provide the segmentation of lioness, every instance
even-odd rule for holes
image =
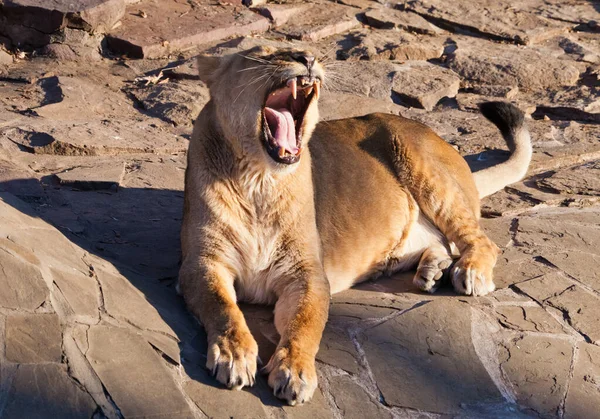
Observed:
[[[254,385],[258,350],[236,301],[275,304],[275,326],[282,338],[265,369],[274,394],[292,405],[310,400],[317,385],[315,358],[327,318],[330,295],[372,277],[417,267],[414,283],[423,291],[434,292],[447,271],[458,294],[483,295],[495,290],[491,275],[499,250],[479,227],[479,199],[523,178],[531,157],[529,134],[523,126],[523,116],[512,104],[484,103],[480,110],[499,127],[513,154],[505,163],[474,173],[454,149],[423,124],[394,115],[382,114],[318,123],[318,100],[325,75],[323,68],[310,52],[259,47],[221,58],[205,56],[197,59],[201,77],[210,87],[211,100],[198,116],[189,148],[185,185],[185,208],[181,235],[183,256],[179,279],[180,290],[191,312],[201,320],[207,332],[209,348],[206,366],[220,382],[234,389]],[[455,245],[461,256],[453,266],[451,247]]]

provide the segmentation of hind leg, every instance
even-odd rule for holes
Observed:
[[[421,257],[416,273],[413,279],[413,284],[423,291],[434,293],[441,285],[453,261],[452,257],[447,247],[440,243],[432,246],[426,249]]]

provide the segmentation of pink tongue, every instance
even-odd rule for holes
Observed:
[[[291,113],[285,108],[277,110],[267,107],[265,107],[265,115],[274,139],[278,146],[283,148],[292,154],[296,155],[298,151],[295,131],[295,125]]]

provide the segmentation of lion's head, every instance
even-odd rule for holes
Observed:
[[[318,112],[317,103],[324,76],[323,68],[311,52],[294,49],[277,49],[263,46],[221,57],[202,56],[198,57],[198,67],[201,78],[209,86],[219,128],[228,141],[245,153],[261,157],[272,167],[281,169],[292,166],[300,160],[303,149],[306,145],[318,120]]]

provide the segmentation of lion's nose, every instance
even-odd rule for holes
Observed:
[[[315,60],[315,56],[310,53],[308,53],[302,52],[304,53],[300,53],[293,55],[293,59],[303,64],[310,70],[314,64]]]

